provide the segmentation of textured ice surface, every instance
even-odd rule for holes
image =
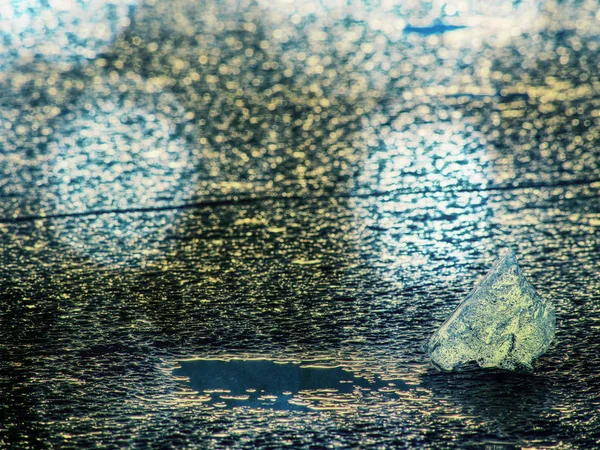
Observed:
[[[513,253],[509,253],[496,263],[480,284],[471,292],[450,317],[432,336],[427,345],[427,352],[435,366],[448,372],[474,361],[484,368],[499,368],[511,370],[532,370],[534,361],[547,350],[555,334],[555,312],[551,303],[542,299],[523,275]]]

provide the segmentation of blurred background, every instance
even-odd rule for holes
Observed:
[[[600,5],[595,1],[392,1],[0,0],[0,446],[131,447],[271,447],[594,448],[600,446],[600,270],[600,153]],[[557,308],[557,339],[532,376],[480,372],[446,375],[431,370],[420,347],[507,247],[514,250],[530,283]],[[259,360],[340,368],[369,388],[335,392],[314,380],[299,409],[279,408],[268,399],[246,403],[194,388],[192,376],[180,361],[190,359]],[[249,382],[247,369],[239,369],[240,385]]]

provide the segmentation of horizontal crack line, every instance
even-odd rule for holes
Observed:
[[[50,219],[73,218],[119,214],[128,214],[196,209],[210,207],[242,205],[270,201],[300,201],[338,199],[364,199],[382,197],[395,197],[401,195],[452,194],[466,193],[515,191],[529,189],[548,189],[575,186],[589,185],[600,182],[600,178],[591,180],[573,180],[550,184],[542,183],[531,183],[526,185],[508,186],[499,186],[464,188],[443,190],[439,189],[430,189],[412,190],[404,188],[393,189],[388,191],[376,191],[365,193],[350,192],[346,193],[335,192],[318,195],[289,195],[283,194],[272,196],[231,196],[175,205],[167,205],[147,207],[137,207],[118,209],[102,209],[68,213],[62,213],[43,215],[32,215],[0,218],[0,223],[16,223]]]

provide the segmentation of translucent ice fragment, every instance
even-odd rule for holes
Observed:
[[[547,350],[555,334],[555,312],[552,304],[541,298],[522,274],[514,254],[510,252],[497,262],[486,276],[464,300],[445,323],[433,334],[426,346],[426,350],[433,364],[438,368],[445,371],[452,371],[469,362],[476,362],[482,368],[498,368],[510,370],[533,370],[533,362]]]

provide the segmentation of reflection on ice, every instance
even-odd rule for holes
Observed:
[[[122,215],[119,221],[107,212],[142,209],[148,206],[183,204],[193,195],[200,173],[200,156],[187,146],[185,127],[185,112],[172,94],[162,92],[150,83],[139,77],[128,80],[115,80],[98,77],[98,82],[84,93],[75,104],[64,111],[59,119],[60,126],[48,142],[48,157],[51,167],[51,188],[45,200],[56,214],[78,214],[93,211],[99,213],[84,232],[77,233],[57,227],[58,238],[86,256],[93,255],[96,259],[107,260],[142,245],[151,233],[145,229],[135,229]],[[155,236],[151,240],[162,240],[164,236]]]

